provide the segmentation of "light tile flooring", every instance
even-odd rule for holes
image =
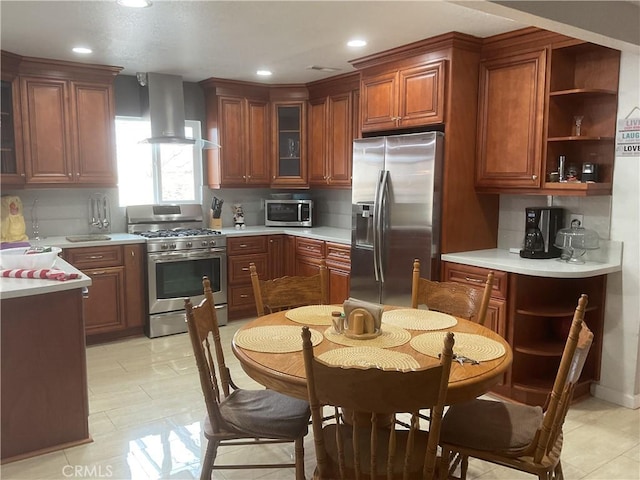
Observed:
[[[196,368],[187,334],[151,339],[144,337],[89,347],[87,351],[90,415],[90,432],[95,442],[4,465],[0,469],[0,476],[3,480],[24,479],[30,480],[80,478],[119,479],[186,479],[199,478],[202,450],[201,424],[204,408]],[[572,406],[565,425],[565,442],[562,457],[565,479],[640,480],[640,411],[627,409],[592,398]],[[292,448],[288,445],[220,449],[217,463],[252,461],[282,461],[291,458]],[[533,477],[487,463],[471,460],[468,479],[524,479]],[[214,471],[213,479],[294,479],[293,470]],[[245,375],[229,348],[226,357],[236,383],[245,388],[261,388]],[[315,462],[312,438],[308,435],[305,444],[305,462],[307,478],[312,478]],[[236,321],[220,329],[223,343],[228,348],[233,334],[245,321]]]

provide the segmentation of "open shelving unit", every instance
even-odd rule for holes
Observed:
[[[580,175],[583,163],[592,163],[598,165],[598,182],[544,182],[544,190],[551,195],[594,195],[611,194],[615,148],[614,142],[615,136],[620,56],[619,51],[588,43],[579,43],[571,45],[553,48],[551,52],[551,64],[549,76],[548,107],[548,120],[546,134],[546,178],[558,169],[558,159],[561,154],[566,156],[566,168],[573,164]],[[580,134],[576,133],[574,116],[583,116]]]
[[[508,376],[509,396],[517,401],[533,405],[543,405],[552,388],[578,300],[581,294],[585,293],[590,297],[585,313],[585,322],[594,334],[594,342],[574,394],[575,399],[589,394],[591,383],[599,379],[600,361],[603,328],[606,275],[576,279],[548,278],[520,275],[511,275],[509,287],[513,300],[510,306],[510,322],[508,326],[508,339],[513,349],[513,364]]]

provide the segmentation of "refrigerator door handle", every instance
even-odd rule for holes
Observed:
[[[377,281],[384,282],[384,275],[382,258],[383,250],[383,243],[384,211],[386,200],[386,192],[389,172],[382,169],[376,191],[376,196],[374,212],[374,264]]]

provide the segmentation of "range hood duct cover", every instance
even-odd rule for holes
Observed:
[[[185,112],[182,76],[154,73],[148,73],[144,74],[138,73],[137,77],[141,86],[147,86],[149,97],[149,113],[151,128],[151,137],[142,141],[141,143],[158,144],[174,144],[195,145],[197,140],[185,137]],[[216,148],[217,144],[204,140],[200,140],[197,146],[201,148]]]

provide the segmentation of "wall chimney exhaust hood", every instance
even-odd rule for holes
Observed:
[[[185,136],[185,117],[184,98],[182,76],[153,73],[137,73],[138,84],[148,88],[149,98],[149,112],[151,128],[151,137],[140,142],[151,144],[174,144],[193,145],[205,149],[216,148],[220,146],[207,140],[198,140],[196,145],[196,140]]]

